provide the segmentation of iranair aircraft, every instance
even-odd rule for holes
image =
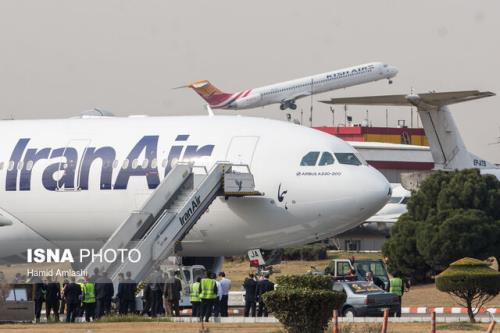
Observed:
[[[177,255],[185,257],[214,257],[226,255],[244,254],[250,249],[271,249],[323,239],[347,230],[363,222],[385,205],[391,195],[390,185],[382,174],[366,163],[356,150],[342,140],[316,130],[282,121],[236,116],[128,117],[94,116],[87,115],[76,118],[49,120],[12,120],[0,122],[2,141],[0,152],[0,258],[4,263],[25,262],[27,248],[67,247],[72,249],[85,248],[100,248],[122,223],[148,199],[156,188],[184,161],[209,170],[219,161],[248,165],[254,178],[255,186],[262,196],[231,197],[217,196],[183,240]],[[181,217],[181,222],[189,218],[197,203],[193,200],[193,208]]]
[[[436,92],[406,95],[391,95],[335,98],[322,102],[327,104],[352,105],[413,106],[417,108],[424,130],[429,141],[430,149],[435,165],[435,170],[459,170],[469,168],[478,168],[482,174],[495,175],[500,181],[500,168],[468,151],[457,128],[453,117],[447,106],[453,104],[487,97],[496,96],[491,92],[473,91]],[[391,184],[393,191],[392,197],[387,205],[366,221],[384,223],[396,222],[400,215],[406,212],[406,204],[412,192],[407,191],[399,184]],[[354,148],[362,146],[364,143],[349,142]],[[382,145],[389,149],[396,145],[388,143]]]
[[[311,76],[269,85],[257,88],[244,90],[234,93],[226,93],[221,91],[213,85],[207,80],[198,81],[180,88],[186,87],[191,88],[196,92],[208,103],[211,108],[240,110],[260,107],[272,104],[280,104],[280,109],[283,110],[289,108],[295,111],[296,107],[295,101],[301,98],[329,91],[348,87],[383,79],[388,79],[391,84],[391,79],[397,75],[398,71],[395,67],[379,62],[373,62]]]

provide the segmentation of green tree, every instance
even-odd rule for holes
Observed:
[[[281,276],[277,278],[277,288],[273,291],[263,294],[264,302],[273,313],[276,318],[284,325],[289,333],[300,333],[304,332],[313,333],[323,333],[332,315],[333,309],[338,309],[345,301],[346,296],[342,293],[332,291],[332,279],[328,276],[302,275],[293,275],[291,276]]]
[[[441,291],[446,292],[457,298],[457,302],[461,305],[467,308],[470,322],[475,323],[475,314],[489,301],[499,294],[500,290],[500,273],[488,267],[485,262],[471,258],[464,258],[452,263],[449,268],[444,271],[436,277],[436,287]]]
[[[423,281],[429,278],[428,273],[430,268],[426,263],[424,259],[418,252],[416,244],[416,231],[418,226],[418,222],[412,219],[409,214],[403,214],[391,230],[391,237],[383,246],[383,253],[390,259],[388,263],[388,268],[390,272],[400,271],[403,276],[411,277],[418,281]]]
[[[391,231],[391,236],[382,249],[385,256],[389,257],[389,268],[393,271],[399,271],[419,282],[426,280],[435,272],[439,272],[446,268],[450,263],[462,257],[469,256],[484,258],[491,256],[500,257],[500,242],[496,241],[500,238],[500,183],[496,177],[489,175],[481,175],[478,169],[448,172],[438,171],[425,180],[418,191],[413,193],[408,203],[408,212],[402,215]]]
[[[455,209],[438,213],[437,215],[430,219],[418,229],[416,243],[418,251],[421,255],[426,263],[435,272],[443,271],[452,262],[467,256],[476,256],[484,259],[490,256],[498,257],[500,254],[500,245],[498,241],[500,238],[500,221],[495,221],[483,211],[474,209],[465,210],[461,209]]]

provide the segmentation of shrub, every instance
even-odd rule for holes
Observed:
[[[273,313],[276,318],[285,326],[289,333],[299,333],[303,332],[314,333],[319,333],[324,331],[332,314],[332,309],[338,309],[345,301],[345,294],[335,292],[331,290],[332,282],[331,278],[327,276],[296,275],[294,276],[281,276],[277,278],[278,286],[276,290],[267,293],[263,295],[264,302]]]
[[[458,298],[458,303],[463,306],[467,307],[470,321],[475,322],[474,314],[481,309],[481,307],[497,295],[500,291],[500,273],[488,267],[485,262],[471,258],[463,258],[451,264],[449,268],[436,277],[436,287],[441,291],[446,292]],[[477,309],[474,312],[473,308]]]

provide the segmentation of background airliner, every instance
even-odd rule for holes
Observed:
[[[253,108],[265,106],[271,104],[280,104],[280,109],[284,110],[288,108],[295,110],[297,106],[295,102],[297,99],[337,89],[339,89],[383,79],[388,79],[391,84],[391,78],[397,75],[398,71],[395,67],[378,62],[373,62],[333,71],[274,84],[252,89],[245,90],[234,93],[226,93],[221,91],[208,81],[204,80],[195,82],[183,87],[187,87],[191,88],[195,91],[208,103],[211,108],[224,109],[232,109],[236,110]]]
[[[482,174],[494,175],[500,181],[500,168],[492,163],[485,160],[468,151],[459,132],[454,119],[447,105],[488,97],[495,96],[493,92],[481,92],[476,90],[466,91],[436,92],[405,95],[391,95],[371,96],[336,98],[322,102],[329,104],[409,106],[417,107],[424,131],[429,141],[429,146],[435,165],[434,169],[447,171],[460,170],[468,168],[478,168]],[[373,216],[369,218],[367,222],[391,223],[397,221],[400,215],[406,212],[406,204],[412,194],[399,184],[390,184],[393,188],[393,194],[388,204]],[[349,142],[354,148],[362,147],[365,143]],[[387,143],[378,145],[389,149],[397,145]]]
[[[255,187],[264,196],[236,198],[217,198],[182,242],[182,250],[176,254],[186,257],[213,257],[246,253],[250,249],[273,249],[327,238],[356,226],[382,208],[390,197],[390,186],[384,176],[365,162],[356,150],[342,140],[316,130],[282,121],[233,116],[149,117],[94,117],[79,119],[1,121],[2,143],[0,150],[0,213],[4,222],[0,228],[0,259],[4,262],[25,262],[25,249],[41,247],[99,248],[132,211],[139,208],[176,161],[193,161],[198,165],[209,167],[222,160],[249,165],[255,179]]]

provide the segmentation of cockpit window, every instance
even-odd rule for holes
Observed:
[[[407,204],[410,198],[411,197],[404,197],[402,201],[401,200],[401,204]]]
[[[320,152],[309,152],[302,158],[300,166],[315,166],[319,156]]]
[[[323,152],[320,159],[319,164],[319,166],[331,165],[334,164],[334,158],[331,153],[327,152]]]
[[[340,164],[354,165],[358,166],[362,164],[360,160],[352,153],[335,153],[335,155],[337,159]]]

